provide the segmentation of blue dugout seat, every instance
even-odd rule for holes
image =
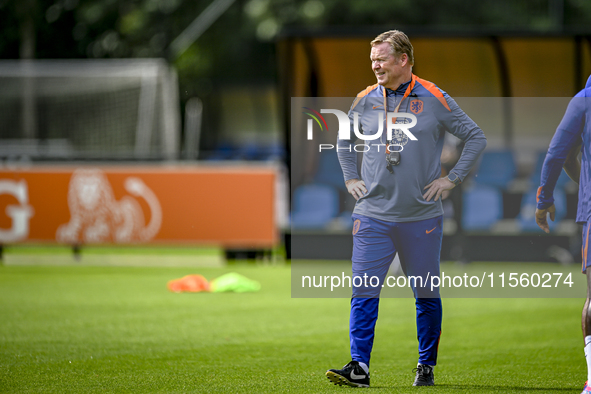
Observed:
[[[346,190],[345,182],[336,151],[331,149],[320,152],[317,171],[313,179],[314,182],[333,186],[341,190]]]
[[[508,150],[493,150],[489,151],[485,151],[482,155],[482,157],[473,181],[480,185],[487,185],[497,187],[504,190],[508,187],[509,183],[516,177],[517,170],[512,151]]]
[[[503,217],[503,202],[502,193],[498,188],[490,186],[483,185],[473,187],[463,192],[462,201],[462,229],[469,231],[485,231],[490,229],[492,225]]]
[[[329,185],[313,184],[301,185],[294,191],[293,202],[293,210],[291,216],[291,224],[293,229],[320,229],[325,227],[339,212],[339,192]]]

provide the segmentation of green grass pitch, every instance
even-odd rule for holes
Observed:
[[[348,360],[348,325],[349,299],[292,299],[290,295],[290,266],[250,266],[238,264],[219,268],[91,266],[0,266],[0,393],[125,393],[346,393],[354,389],[331,385],[323,374],[328,368],[342,367]],[[580,325],[581,299],[445,299],[443,329],[439,352],[439,364],[435,370],[436,387],[411,388],[417,357],[413,299],[382,299],[371,366],[372,391],[392,393],[427,392],[438,393],[579,393],[586,379],[586,371]],[[199,273],[211,279],[231,270],[261,282],[263,289],[259,293],[236,294],[173,294],[166,290],[167,281],[188,274]]]

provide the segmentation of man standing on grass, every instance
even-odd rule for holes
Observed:
[[[590,239],[591,217],[591,76],[585,88],[575,95],[568,105],[566,112],[552,139],[543,165],[541,177],[541,185],[538,189],[536,216],[536,221],[539,227],[548,234],[550,230],[547,220],[547,214],[554,221],[555,211],[553,192],[562,168],[573,181],[579,183],[579,189],[576,222],[583,225],[582,262],[582,272],[586,273],[587,283],[587,296],[582,313],[582,328],[584,339],[584,348],[588,370],[588,379],[581,394],[591,394],[591,268],[591,258],[588,253]],[[578,155],[582,151],[581,161],[578,160]]]
[[[438,289],[431,291],[427,282],[429,277],[438,276],[442,238],[442,210],[441,194],[462,182],[486,146],[486,139],[481,129],[461,110],[453,99],[435,85],[414,75],[412,69],[414,63],[413,48],[407,36],[399,31],[393,30],[381,34],[372,41],[370,58],[377,83],[358,94],[349,112],[352,126],[351,134],[364,133],[365,146],[360,177],[357,168],[356,138],[338,140],[337,150],[347,189],[357,200],[353,215],[354,225],[353,229],[354,245],[352,259],[353,283],[350,318],[350,347],[352,360],[341,369],[330,369],[326,374],[329,380],[335,384],[369,388],[369,366],[377,317],[380,292],[393,257],[398,254],[404,273],[409,277],[416,276],[423,285],[410,281],[416,301],[416,316],[419,347],[419,356],[414,386],[434,386],[433,370],[437,360],[437,351],[441,332],[442,308]],[[466,142],[459,160],[447,177],[441,177],[440,159],[446,130]],[[355,286],[355,278],[361,279],[365,276],[379,278],[379,285]]]

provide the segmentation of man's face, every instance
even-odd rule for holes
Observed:
[[[402,64],[402,59],[403,55],[397,58],[393,54],[389,43],[383,42],[372,47],[370,58],[372,62],[372,69],[376,76],[378,84],[391,89],[396,89],[401,82],[398,82],[403,73]]]

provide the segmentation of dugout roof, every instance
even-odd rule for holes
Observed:
[[[446,33],[400,29],[407,33],[414,47],[415,63],[413,72],[422,78],[434,82],[454,97],[570,97],[580,90],[591,73],[591,34],[547,34],[517,33]],[[288,97],[318,96],[323,97],[352,97],[365,87],[376,82],[369,62],[370,41],[383,30],[360,30],[354,35],[338,31],[312,33],[303,31],[285,31],[278,41],[280,73],[284,95]]]
[[[448,32],[400,28],[409,36],[414,48],[415,63],[413,72],[420,77],[433,82],[456,99],[478,97],[480,103],[502,97],[524,98],[533,96],[537,100],[532,112],[522,111],[523,99],[502,100],[488,111],[495,124],[486,128],[490,147],[520,149],[523,145],[533,151],[522,161],[531,164],[535,151],[547,145],[570,98],[583,87],[591,72],[591,32],[573,32],[554,34],[498,31]],[[282,31],[277,43],[279,72],[287,152],[299,151],[297,146],[291,146],[292,138],[290,111],[291,97],[353,97],[365,87],[376,83],[369,58],[371,39],[389,28],[357,28],[353,29],[333,28],[329,30],[315,31],[298,29]],[[532,124],[536,113],[548,113],[549,121],[544,120],[541,126]],[[548,104],[552,108],[551,115],[544,107],[543,98],[559,98]],[[477,118],[483,119],[471,110]]]

